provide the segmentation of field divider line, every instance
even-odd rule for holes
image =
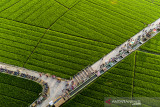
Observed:
[[[70,9],[70,8],[64,5],[58,1],[56,0],[54,0],[54,1],[68,9]]]
[[[80,36],[76,35],[63,32],[54,30],[50,30],[52,31],[63,34],[75,37],[87,40],[94,41],[95,42],[95,41],[95,40],[88,38],[87,38]],[[117,45],[106,43],[102,41],[101,40],[100,43],[111,45],[114,46],[118,46]],[[100,42],[98,41],[97,41],[96,42]]]
[[[10,86],[18,88],[29,92],[36,93],[36,92],[26,89],[22,88],[23,87],[19,87],[15,85],[7,84],[8,83],[1,82],[0,84],[4,84]],[[8,73],[8,75],[9,75],[9,74]]]
[[[133,79],[132,84],[131,99],[133,100],[133,96],[134,86],[135,72],[136,66],[136,57],[137,51],[135,51],[135,53],[134,58],[135,56],[134,60],[134,64],[133,71],[134,73],[132,81]]]
[[[18,100],[16,101],[21,101],[27,103],[29,103],[27,101],[19,99],[14,97],[14,98],[10,96],[6,95],[2,93],[0,95],[7,97],[11,99]]]
[[[78,4],[81,0],[80,1],[75,4],[75,5],[68,9],[67,7],[68,10],[65,12],[58,18],[53,22],[47,30],[49,30],[58,20],[62,17],[70,10]]]
[[[94,41],[96,40],[94,40],[87,38],[76,35],[71,34],[62,32],[61,31],[51,30],[51,31],[59,33],[64,34],[75,37],[87,40]],[[0,18],[12,21],[17,22],[21,24],[25,24],[26,25],[35,27],[43,29],[46,29],[47,31],[47,28],[42,27],[29,24],[20,22],[15,20],[8,19],[3,17],[0,17]],[[108,44],[108,45],[117,46],[115,45],[106,43],[101,41],[101,43]],[[21,27],[15,26],[16,27],[20,28]],[[11,26],[12,26],[14,25],[9,25]],[[25,29],[27,30],[28,30],[30,29]],[[99,42],[99,41],[95,41],[97,42]],[[34,31],[37,32],[39,31]],[[43,32],[38,32],[41,33]],[[8,25],[10,24],[6,24]],[[26,28],[22,28],[24,29]],[[49,28],[49,30],[50,30],[50,29]]]
[[[156,31],[155,33],[150,36],[152,37],[148,37],[150,38],[144,37],[147,38],[146,40],[143,40],[142,35],[146,35],[147,36],[147,33],[152,32],[153,32],[153,29],[157,29],[160,27],[160,18],[155,21],[156,22],[151,23],[151,25],[145,28],[139,32],[135,35],[131,37],[131,40],[138,41],[135,46],[128,49],[129,53],[126,55],[125,55],[117,61],[115,62],[117,63],[112,62],[112,66],[111,64],[109,68],[107,68],[105,67],[107,64],[103,67],[105,68],[105,70],[101,68],[102,62],[108,62],[109,64],[110,59],[116,57],[120,54],[120,50],[122,50],[122,47],[126,46],[124,45],[131,43],[129,42],[132,42],[127,40],[127,41],[123,43],[119,46],[106,55],[102,58],[96,62],[92,65],[90,67],[95,71],[97,71],[101,74],[95,74],[96,72],[91,76],[95,75],[95,77],[91,80],[93,80],[99,77],[109,70],[110,69],[120,62],[127,56],[134,52],[136,53],[140,46],[144,44],[150,40],[151,38],[155,36],[159,33],[160,33],[160,31],[157,32],[157,30]],[[65,101],[67,101],[81,90],[87,85],[90,83],[90,82],[91,77],[89,80],[87,80],[83,83],[74,88],[70,93],[69,91],[69,95],[70,95],[68,100]],[[135,53],[134,64],[134,76],[132,84],[133,83],[134,86],[135,71],[136,63],[136,55]],[[133,89],[132,87],[131,97],[133,100],[133,93],[132,95],[133,91]]]
[[[27,62],[34,52],[40,43],[45,34],[46,34],[48,30],[48,28],[39,40],[35,47],[25,62],[24,61],[23,68],[25,66]]]
[[[160,53],[150,51],[141,49],[139,49],[137,50],[145,53],[148,53],[156,55],[160,55]]]
[[[19,7],[18,10],[16,10],[8,15],[7,17],[11,16],[21,9],[23,8],[31,2],[30,0],[28,1]]]
[[[115,12],[118,14],[122,15],[135,21],[139,21],[135,18],[133,18],[123,14],[119,12]],[[104,8],[104,6],[97,4],[96,3],[89,0],[85,0],[87,1],[100,7]],[[114,12],[116,11],[110,10]],[[122,11],[124,11],[123,9]],[[106,9],[106,8],[105,7],[105,9]]]
[[[44,27],[36,26],[31,24],[25,23],[20,22],[20,21],[8,19],[9,18],[5,18],[1,16],[0,17],[0,18],[5,19],[7,20],[16,22],[22,24],[35,27],[43,29],[47,29],[46,30],[48,29]],[[21,27],[24,29],[26,28]],[[14,26],[12,25],[11,25],[9,26]],[[37,31],[36,31],[34,32],[39,32]],[[7,25],[9,25],[8,23]],[[15,27],[17,27],[16,25]],[[20,26],[19,28],[21,28]],[[41,31],[40,33],[42,33]],[[0,23],[1,23],[1,22],[0,21]],[[6,23],[5,22],[5,24],[6,24]],[[27,28],[27,30],[28,30],[28,29]]]
[[[54,21],[46,30],[42,36],[39,40],[35,47],[25,62],[24,61],[23,67],[24,67],[29,59],[35,51],[38,46],[44,37],[45,35],[52,26],[62,17],[72,8],[80,2],[81,1],[78,2],[73,6],[65,12]]]
[[[23,0],[20,0],[11,5],[1,11],[0,12],[0,13],[8,9],[16,4],[21,1]],[[4,6],[5,6],[5,5],[4,4]]]
[[[53,24],[50,25],[48,29],[46,29],[46,30],[42,36],[39,40],[35,47],[27,59],[25,63],[24,61],[23,68],[25,66],[27,62],[34,52],[44,37],[45,35],[54,23],[56,23],[58,19],[59,19],[68,11],[65,12],[58,18],[56,20]]]

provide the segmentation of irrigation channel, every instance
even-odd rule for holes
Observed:
[[[137,49],[143,44],[160,32],[160,18],[154,22],[153,23],[148,25],[148,26],[131,38],[116,48],[108,54],[96,62],[92,65],[87,67],[79,72],[74,76],[73,76],[71,80],[64,80],[66,79],[59,80],[59,77],[55,78],[51,76],[45,76],[47,75],[36,71],[34,71],[19,67],[3,63],[0,63],[1,68],[1,72],[27,79],[30,79],[37,82],[43,86],[43,90],[45,93],[46,97],[44,98],[43,99],[42,95],[31,104],[30,107],[51,107],[53,106],[58,107],[64,103],[72,97],[89,84],[100,76],[102,75],[122,60],[127,56]],[[19,72],[19,75],[15,75],[16,72]],[[47,82],[47,94],[46,91],[46,84]],[[29,77],[32,76],[32,78]]]

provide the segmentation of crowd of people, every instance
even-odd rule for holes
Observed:
[[[41,104],[49,95],[49,87],[47,83],[41,80],[40,82],[43,82],[41,83],[43,86],[43,91],[41,97],[36,100],[34,104],[34,105]]]
[[[138,46],[138,43],[140,46],[143,42],[144,43],[154,35],[152,34],[154,34],[160,31],[160,23],[158,24],[157,24],[155,28],[151,29],[148,30],[150,31],[144,30],[146,29],[142,30],[142,34],[138,36],[138,37],[134,39],[132,38],[127,41],[127,43],[120,47],[122,48],[119,50],[119,52],[115,57],[111,58],[106,62],[101,65],[100,66],[101,69],[99,69],[103,72],[104,72],[110,68],[126,56],[130,54],[128,53],[130,53],[136,49],[136,47],[134,50],[134,47]],[[152,26],[155,24],[151,24],[148,26]]]
[[[160,23],[158,24],[157,24],[155,28],[151,29],[148,31],[144,29],[143,31],[142,29],[142,34],[140,35],[135,38],[130,38],[119,50],[118,54],[111,58],[107,61],[104,63],[100,65],[100,71],[104,72],[111,68],[114,65],[128,55],[133,51],[135,50],[134,47],[136,47],[139,43],[140,45],[144,43],[149,39],[151,38],[153,34],[160,31]],[[17,76],[35,81],[39,83],[43,86],[43,92],[41,93],[41,97],[40,97],[33,103],[34,105],[32,106],[36,106],[37,104],[41,104],[49,95],[49,88],[48,84],[39,78],[28,74],[27,73],[23,73],[18,70],[16,71],[12,71],[5,68],[1,68],[3,67],[1,65],[0,72],[5,73],[12,75]],[[87,67],[87,68],[83,70],[73,77],[72,81],[66,81],[66,86],[64,90],[62,90],[62,97],[65,97],[70,94],[68,93],[71,91],[80,84],[84,83],[87,79],[88,78],[92,75],[98,72],[99,71],[94,71],[91,68]],[[51,75],[51,78],[55,79],[56,77],[55,75]],[[50,77],[50,75],[46,74],[45,73],[46,78]],[[42,77],[43,74],[41,73],[39,73],[39,77]],[[57,82],[60,83],[61,81],[61,79],[57,79]],[[150,24],[147,26],[152,26],[155,24]],[[103,58],[102,59],[103,61]]]
[[[82,71],[78,73],[74,76],[73,77],[71,80],[72,81],[66,80],[66,83],[64,84],[66,84],[64,89],[62,91],[62,95],[59,97],[62,98],[65,100],[67,100],[69,97],[69,92],[70,92],[76,88],[74,87],[76,87],[84,82],[85,82],[86,79],[90,77],[93,73],[92,74],[92,70],[93,69],[89,68],[89,66],[83,70]],[[56,100],[56,101],[52,103],[54,104],[58,101]],[[47,106],[50,107],[50,105]]]
[[[116,56],[109,59],[109,60],[101,65],[100,66],[100,71],[102,71],[102,74],[103,73],[109,69],[118,62],[128,55],[133,51],[135,50],[137,46],[142,44],[150,38],[153,36],[151,35],[158,31],[160,31],[160,23],[156,26],[156,28],[148,30],[150,31],[145,30],[141,31],[143,32],[142,35],[137,36],[136,38],[131,38],[122,46],[121,47],[117,55],[114,55]],[[86,69],[83,70],[74,76],[72,80],[70,81],[65,81],[67,82],[66,84],[66,88],[62,90],[62,97],[65,98],[67,96],[69,96],[69,92],[71,92],[76,87],[80,84],[84,83],[87,79],[88,78],[95,74],[97,74],[98,71],[96,71],[92,72],[92,70]],[[153,26],[153,24],[149,25],[152,26]],[[99,74],[100,76],[101,74],[101,73]],[[102,59],[103,61],[103,58]]]
[[[20,73],[20,71],[19,70],[15,71],[7,70],[9,69],[3,68],[1,66],[0,71],[1,72],[8,73],[8,74],[16,76],[19,76],[23,78],[29,79],[35,81],[39,80],[38,79],[37,77],[29,75],[29,74]]]
[[[41,76],[44,75],[47,77],[45,78],[51,77],[52,79],[56,79],[56,76],[54,75],[45,74],[41,72],[40,74],[39,72],[39,77],[43,77]]]

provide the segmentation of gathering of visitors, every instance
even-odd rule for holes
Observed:
[[[101,65],[100,66],[100,71],[104,72],[111,68],[114,65],[118,62],[120,61],[132,52],[134,51],[140,46],[152,37],[156,35],[160,30],[160,23],[157,23],[155,27],[148,30],[144,29],[142,30],[141,35],[139,35],[133,38],[130,38],[126,43],[121,46],[119,47],[121,47],[118,54],[114,57],[111,58],[107,61]],[[148,27],[150,27],[154,26],[154,24],[149,24]]]
[[[100,70],[92,70],[92,66],[91,68],[90,66],[76,74],[72,79],[71,82],[66,84],[66,89],[62,91],[64,95],[66,95],[73,90],[88,80],[89,80],[90,77],[94,75],[99,76],[101,75],[112,67],[127,56],[128,55],[134,51],[140,46],[152,37],[157,34],[160,30],[160,23],[155,26],[157,27],[151,28],[149,30],[145,29],[142,30],[140,35],[136,35],[136,36],[131,38],[126,41],[128,42],[126,42],[120,46],[119,50],[116,51],[118,51],[118,55],[117,53],[114,57],[112,57],[108,59],[110,60],[106,61],[100,65]],[[154,24],[149,24],[151,25],[147,25],[150,27],[154,26]],[[103,61],[104,59],[105,58],[100,59]]]
[[[100,69],[95,70],[90,66],[87,67],[79,72],[75,75],[70,80],[66,80],[65,87],[62,91],[62,93],[61,97],[54,102],[53,103],[59,102],[58,101],[62,98],[66,99],[65,98],[70,95],[70,93],[76,89],[79,86],[83,84],[87,81],[91,81],[89,79],[94,76],[98,77],[104,73],[119,62],[134,51],[140,46],[146,42],[151,38],[157,34],[159,31],[160,33],[160,23],[156,24],[149,24],[148,27],[152,27],[152,28],[148,29],[143,29],[140,34],[133,37],[129,39],[123,44],[118,47],[116,51],[116,52],[118,52],[111,57],[109,57],[106,61],[104,57],[100,59],[103,63],[100,63],[99,68]],[[43,90],[41,94],[40,92],[40,97],[31,105],[34,107],[39,104],[42,104],[43,101],[46,100],[50,93],[48,83],[43,81],[42,78],[43,78],[47,79],[51,77],[51,80],[56,79],[57,83],[61,83],[62,79],[53,75],[52,75],[41,73],[36,74],[40,77],[38,77],[34,76],[20,71],[21,70],[14,71],[6,69],[8,68],[3,68],[1,65],[0,71],[1,73],[5,73],[16,76],[34,81],[42,85],[43,86]],[[154,26],[155,26],[154,29],[153,26]],[[107,55],[106,56],[107,58]]]

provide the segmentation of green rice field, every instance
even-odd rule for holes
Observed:
[[[91,65],[101,58],[126,41],[160,17],[160,0],[82,0],[0,0],[0,62],[22,67],[40,72],[49,73],[62,78],[68,79],[89,65]],[[159,77],[160,65],[160,45],[159,38],[160,34],[159,34],[150,40],[137,51],[133,53],[99,78],[62,106],[69,107],[104,107],[104,97],[160,97],[160,81]],[[3,104],[8,107],[15,104],[15,107],[22,106],[27,106],[33,102],[38,96],[38,94],[41,90],[40,86],[35,83],[25,80],[3,74],[0,74],[2,83],[0,81],[0,104]],[[27,81],[27,87],[23,86],[24,82],[22,81]],[[146,107],[151,107],[152,105],[146,102]],[[157,99],[152,99],[158,104]],[[17,92],[21,90],[21,94]],[[7,80],[5,82],[3,78]]]
[[[6,74],[0,73],[0,106],[3,107],[26,107],[33,103],[39,96],[39,92],[40,94],[42,90],[42,88],[39,84],[34,82],[30,80],[28,80],[13,76]]]
[[[160,77],[160,65],[159,67],[160,61],[160,56],[149,53],[147,53],[140,51],[136,51],[126,58],[121,62],[113,68],[112,68],[107,72],[96,80],[86,88],[76,95],[73,98],[63,105],[63,107],[91,107],[103,107],[104,105],[104,98],[111,97],[130,97],[132,100],[132,97],[154,97],[154,98],[147,98],[151,101],[155,103],[153,103],[149,102],[141,100],[142,101],[143,101],[143,106],[148,107],[158,107],[160,104],[159,99],[155,99],[160,96],[160,83],[159,85]],[[120,107],[122,106],[117,106]]]
[[[0,3],[0,36],[1,40],[0,61],[6,63],[15,65],[42,72],[53,74],[59,76],[63,78],[68,78],[72,76],[85,67],[92,64],[124,42],[135,34],[154,21],[159,18],[160,13],[158,9],[159,5],[146,0],[139,1],[135,0],[132,0],[132,4],[130,0],[89,0],[21,0],[2,0]]]

